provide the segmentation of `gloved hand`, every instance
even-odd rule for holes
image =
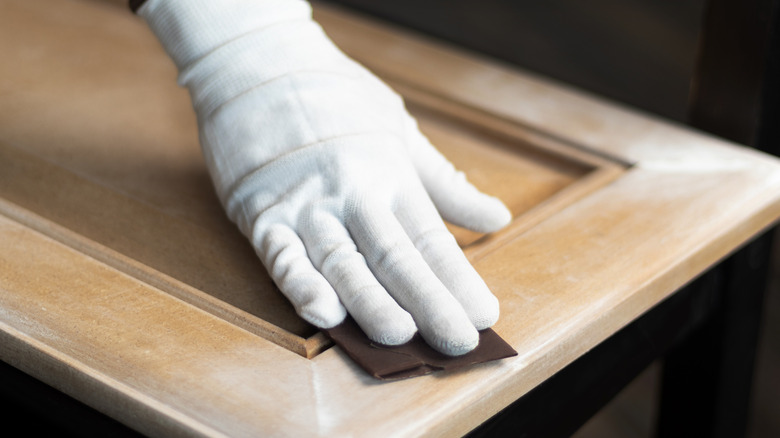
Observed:
[[[139,11],[179,68],[179,83],[188,87],[198,119],[201,146],[217,192],[229,216],[249,239],[275,282],[303,318],[318,327],[329,328],[342,322],[348,311],[372,340],[391,346],[409,341],[417,329],[430,345],[448,355],[461,355],[471,350],[478,344],[478,330],[492,326],[499,316],[499,303],[467,260],[440,218],[483,233],[497,230],[510,221],[510,213],[500,201],[477,191],[424,137],[406,111],[401,98],[368,71],[341,53],[312,19],[309,4],[298,0],[148,0]]]

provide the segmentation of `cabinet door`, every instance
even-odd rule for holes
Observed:
[[[346,433],[407,434],[465,433],[648,309],[780,216],[780,166],[773,158],[645,116],[548,81],[341,11],[318,5],[315,16],[337,44],[400,92],[425,135],[481,189],[504,200],[514,215],[511,225],[496,234],[482,235],[450,227],[464,251],[502,303],[502,317],[494,329],[520,353],[517,357],[457,371],[382,385],[366,375],[320,333],[299,318],[271,281],[247,241],[226,218],[211,186],[198,146],[197,129],[187,93],[176,86],[176,71],[144,24],[126,10],[97,2],[5,1],[0,19],[0,96],[0,326],[2,359],[145,433],[330,435]]]

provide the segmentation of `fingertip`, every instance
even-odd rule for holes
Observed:
[[[411,340],[417,331],[417,328],[411,316],[406,311],[403,315],[398,315],[392,318],[382,317],[374,318],[371,324],[364,324],[366,327],[361,326],[368,337],[373,341],[384,345],[388,345],[392,346],[405,344]]]
[[[495,232],[509,224],[513,218],[511,212],[499,198],[485,194],[468,183],[463,183],[459,189],[451,187],[437,192],[429,192],[433,201],[442,217],[453,224],[481,233]]]
[[[512,220],[512,214],[510,211],[500,199],[487,195],[483,195],[482,204],[477,211],[477,216],[469,228],[475,231],[485,233],[498,231],[508,225]]]
[[[490,231],[495,231],[504,227],[508,225],[512,221],[513,217],[511,212],[508,208],[499,198],[491,197],[495,204],[494,211],[491,216],[494,218],[494,222],[490,225],[493,229]]]
[[[423,339],[434,349],[448,356],[459,356],[467,353],[476,348],[479,342],[479,334],[475,327],[471,324],[467,315],[461,308],[448,311],[442,309],[434,315],[427,315],[424,320],[418,320],[418,326]]]
[[[477,330],[483,330],[491,327],[498,321],[500,312],[499,303],[498,299],[494,295],[490,294],[481,298],[478,306],[472,306],[467,312],[472,323]]]
[[[332,328],[342,323],[346,317],[347,312],[343,305],[336,298],[335,300],[329,295],[321,295],[305,303],[298,309],[298,313],[303,319],[317,327],[327,329]]]
[[[449,356],[460,356],[468,353],[476,348],[479,343],[479,334],[475,328],[463,326],[461,330],[452,331],[445,336],[432,336],[427,337],[423,334],[424,338],[429,345],[438,351]]]

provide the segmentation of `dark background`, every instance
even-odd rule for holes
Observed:
[[[689,84],[692,75],[704,0],[653,1],[649,0],[479,0],[396,0],[390,1],[368,0],[329,0],[328,3],[343,5],[452,43],[621,102],[678,121],[685,120]]]

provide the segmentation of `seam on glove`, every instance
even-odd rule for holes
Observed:
[[[324,139],[297,147],[278,156],[272,160],[247,174],[237,179],[233,185],[228,188],[226,198],[224,204],[229,216],[233,216],[232,212],[236,210],[240,205],[244,205],[247,199],[255,191],[251,188],[259,186],[264,187],[257,181],[268,179],[267,174],[271,166],[277,167],[281,163],[291,161],[290,157],[309,149],[321,147],[327,147],[336,143],[340,144],[339,140],[367,137],[376,140],[376,135],[380,134],[384,137],[388,137],[395,141],[399,141],[398,137],[390,132],[380,131],[370,131],[350,134],[346,134]],[[363,147],[359,142],[352,147]],[[249,191],[249,195],[245,194]]]

